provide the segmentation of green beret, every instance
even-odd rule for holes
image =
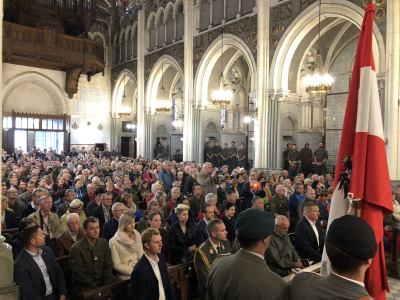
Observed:
[[[326,239],[331,243],[349,255],[361,259],[370,259],[374,257],[377,251],[377,244],[374,232],[372,228],[364,219],[350,215],[346,215],[332,221],[333,222],[329,226]]]
[[[238,232],[242,235],[255,240],[260,240],[268,238],[274,230],[275,225],[274,218],[270,213],[262,210],[258,208],[249,208],[239,214],[236,221],[236,228]]]

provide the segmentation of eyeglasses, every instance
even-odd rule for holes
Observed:
[[[123,209],[119,209],[121,210],[115,210],[113,211],[120,212],[125,212],[127,210]]]

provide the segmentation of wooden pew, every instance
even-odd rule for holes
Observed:
[[[186,263],[171,267],[168,268],[168,272],[170,277],[172,286],[175,294],[180,293],[180,297],[176,298],[183,300],[188,300],[188,292],[189,278],[193,276],[196,277],[194,266],[194,262],[192,261]],[[108,297],[112,300],[116,299],[114,294],[109,292],[111,291],[109,290],[124,289],[130,284],[130,279],[119,282],[110,284],[90,291],[83,294],[83,298],[86,299],[96,295],[103,294],[104,297]],[[66,257],[62,257],[56,260],[64,261]],[[187,273],[187,268],[189,270]]]

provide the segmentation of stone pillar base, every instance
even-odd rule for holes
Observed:
[[[0,288],[0,300],[18,300],[20,299],[20,295],[19,288],[16,283],[9,283],[11,284],[1,285]]]

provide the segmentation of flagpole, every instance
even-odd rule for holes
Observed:
[[[351,203],[353,211],[353,215],[357,217],[361,217],[361,209],[362,199],[352,199]],[[375,2],[375,0],[367,0],[367,5],[374,4]]]

